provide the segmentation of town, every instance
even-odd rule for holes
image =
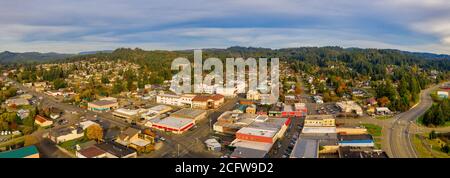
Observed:
[[[418,153],[411,146],[409,136],[419,138],[435,131],[412,121],[416,119],[419,106],[440,100],[448,112],[448,95],[450,84],[438,80],[439,76],[448,74],[433,70],[425,70],[415,66],[413,74],[423,78],[418,79],[398,73],[405,69],[391,64],[384,69],[399,80],[370,79],[360,73],[355,77],[351,69],[342,63],[332,62],[319,69],[303,70],[305,64],[280,60],[280,97],[276,103],[270,95],[251,90],[241,93],[237,89],[217,90],[213,86],[203,88],[203,93],[176,94],[170,90],[170,80],[155,79],[146,76],[156,76],[143,65],[129,60],[99,60],[94,56],[86,60],[71,60],[61,63],[46,63],[15,68],[4,68],[0,81],[1,93],[0,157],[138,158],[176,157],[233,158],[365,158],[418,157]],[[435,121],[428,120],[424,115],[422,124],[436,125]],[[335,75],[336,71],[341,71],[341,75]],[[398,138],[397,134],[408,136]],[[443,119],[442,124],[450,122]]]

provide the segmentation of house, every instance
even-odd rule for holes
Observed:
[[[30,111],[25,109],[21,109],[17,111],[17,116],[21,119],[23,119],[29,116],[30,112]]]
[[[46,118],[40,115],[36,115],[35,118],[35,124],[39,125],[41,127],[47,127],[52,125],[53,123],[53,121]]]
[[[82,128],[80,127],[65,127],[57,129],[52,129],[49,133],[48,135],[49,139],[56,143],[57,144],[68,141],[80,138],[84,136],[84,132]]]
[[[378,103],[376,99],[373,97],[370,98],[366,100],[367,105],[372,106],[376,105]]]
[[[106,152],[99,148],[95,146],[92,146],[79,150],[76,151],[76,157],[79,158],[105,158],[107,157]]]
[[[136,149],[143,148],[151,144],[152,142],[147,139],[148,138],[144,136],[146,135],[141,134],[141,130],[136,129],[129,127],[118,135],[117,139],[114,141],[122,145]]]
[[[30,146],[24,147],[17,149],[9,151],[0,152],[0,158],[40,158],[39,152],[36,146],[32,145]]]
[[[88,104],[88,110],[95,111],[109,111],[115,109],[117,109],[119,106],[117,101],[103,100],[96,100],[98,101],[90,102]]]
[[[104,157],[109,158],[135,158],[137,157],[137,153],[134,150],[115,142],[105,142],[97,144],[94,146],[105,152],[106,156]]]
[[[375,109],[375,113],[378,115],[388,115],[392,113],[389,108],[385,107],[376,107]]]
[[[446,91],[437,91],[437,93],[438,97],[443,98],[448,98],[448,92]]]
[[[192,100],[192,108],[197,109],[216,109],[220,107],[224,102],[224,96],[219,94],[215,94],[213,95],[199,95],[195,96]]]

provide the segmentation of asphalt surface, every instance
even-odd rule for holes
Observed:
[[[416,119],[427,111],[431,107],[433,102],[430,93],[441,85],[436,85],[422,91],[420,95],[420,102],[415,106],[409,110],[400,114],[396,115],[392,121],[392,125],[390,129],[389,138],[389,149],[388,153],[390,157],[399,158],[416,158],[418,157],[413,145],[411,142],[411,138],[415,132],[411,132],[411,128],[412,128],[414,124]]]

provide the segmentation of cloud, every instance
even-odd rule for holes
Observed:
[[[304,46],[340,45],[346,47],[360,47],[393,48],[418,51],[425,51],[450,54],[450,1],[446,0],[337,0],[276,0],[223,0],[219,1],[201,0],[188,0],[184,1],[168,0],[164,1],[150,0],[42,0],[38,1],[16,0],[0,2],[0,50],[73,52],[120,47],[140,47],[146,49],[172,49],[225,47],[236,45],[270,47],[274,48]]]

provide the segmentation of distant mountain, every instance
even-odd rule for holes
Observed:
[[[115,50],[100,50],[98,51],[88,51],[77,53],[80,55],[87,55],[91,54],[106,53],[111,53]]]
[[[6,51],[1,53],[0,54],[0,63],[17,63],[38,62],[44,62],[54,60],[64,59],[75,55],[72,54],[68,54],[52,53],[44,53],[32,52],[18,53]]]

